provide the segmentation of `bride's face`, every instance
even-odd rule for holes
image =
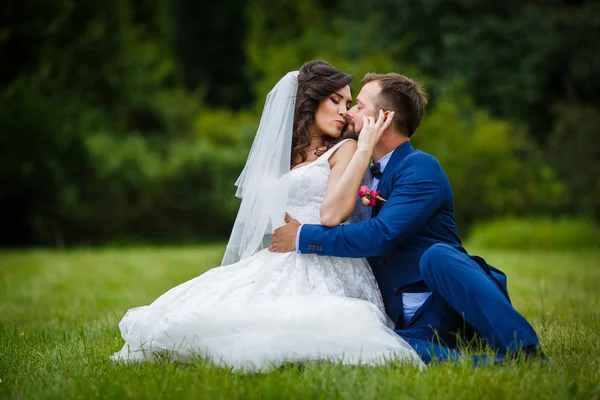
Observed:
[[[321,101],[316,111],[313,125],[316,131],[323,135],[336,138],[340,136],[343,129],[346,123],[346,115],[352,103],[350,86],[346,86],[340,89]]]

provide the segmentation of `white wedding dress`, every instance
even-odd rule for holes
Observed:
[[[235,264],[215,268],[170,290],[147,306],[130,309],[118,325],[126,345],[111,358],[118,361],[133,361],[152,360],[158,351],[172,360],[186,361],[198,355],[224,367],[252,372],[267,371],[284,363],[314,360],[329,360],[346,364],[378,364],[396,360],[416,365],[421,369],[424,365],[414,350],[390,328],[392,324],[386,314],[377,284],[366,260],[290,253],[272,253],[265,249]],[[289,172],[283,179],[289,179],[291,184],[287,209],[290,215],[303,223],[320,223],[319,209],[328,183],[330,170],[328,159],[338,145],[313,162]]]

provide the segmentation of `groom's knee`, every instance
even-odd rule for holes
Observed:
[[[439,243],[432,246],[424,252],[420,260],[420,271],[425,280],[434,276],[441,272],[446,272],[450,255],[455,249],[448,245]]]

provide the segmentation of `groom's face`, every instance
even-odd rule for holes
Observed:
[[[363,126],[363,116],[371,116],[377,119],[378,113],[376,106],[378,97],[380,90],[379,85],[375,80],[364,85],[357,97],[356,104],[349,110],[347,115],[348,121],[348,128],[345,137],[352,137],[350,136],[358,137]]]

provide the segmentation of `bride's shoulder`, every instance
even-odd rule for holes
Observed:
[[[333,148],[330,150],[333,150],[329,158],[329,161],[332,166],[338,161],[343,160],[350,160],[356,151],[357,147],[357,141],[353,139],[346,139],[339,143]]]
[[[358,145],[356,140],[352,139],[345,139],[338,144],[338,149],[334,152],[334,156],[335,154],[346,153],[351,153],[351,156],[356,150]]]
[[[337,145],[338,146],[341,148],[342,147],[354,146],[355,149],[358,143],[357,140],[351,138],[347,138],[340,141]]]

